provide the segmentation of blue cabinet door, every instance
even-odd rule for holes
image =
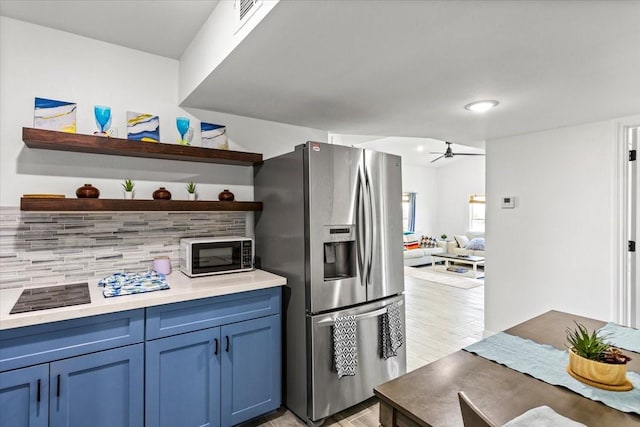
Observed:
[[[222,426],[226,427],[237,424],[278,408],[281,403],[281,327],[280,314],[265,317],[223,326],[220,331],[224,348],[222,354],[222,377],[221,388],[223,392],[221,396]]]
[[[136,344],[54,362],[50,363],[50,381],[49,388],[50,410],[50,427],[57,427],[108,427],[119,426],[137,427],[143,425],[144,361],[143,353],[144,349],[143,344]]]
[[[0,373],[0,426],[23,427],[47,427],[49,416],[48,394],[49,374],[49,364],[42,364],[34,366]]]
[[[178,426],[183,427],[218,427],[220,423],[220,353],[222,349],[220,339],[220,328],[216,327],[194,332],[159,339],[146,342],[145,423],[146,427],[157,427],[161,426],[172,427]]]

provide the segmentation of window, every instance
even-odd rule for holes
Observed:
[[[485,195],[471,195],[469,199],[469,216],[470,220],[469,227],[470,231],[481,232],[485,232]]]
[[[416,193],[404,192],[402,194],[402,212],[403,230],[412,232],[415,231],[415,201]]]

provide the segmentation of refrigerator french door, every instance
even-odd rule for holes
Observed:
[[[310,142],[305,151],[308,182],[305,183],[307,199],[305,216],[308,220],[310,250],[308,288],[309,297],[307,309],[311,314],[374,300],[401,293],[404,289],[402,249],[401,173],[399,157],[350,147]],[[326,269],[336,263],[338,276],[332,277]],[[328,262],[327,256],[337,257],[335,263]]]
[[[310,371],[312,379],[312,390],[308,411],[308,418],[314,421],[322,419],[359,403],[373,395],[373,388],[406,372],[406,346],[399,347],[397,356],[384,359],[380,357],[379,340],[380,316],[386,313],[388,305],[399,302],[402,321],[405,319],[404,294],[383,300],[328,314],[310,316],[307,321],[311,336],[310,363]],[[332,349],[331,345],[332,329],[337,316],[355,315],[357,323],[357,339],[358,363],[356,375],[339,378],[332,366]]]
[[[375,314],[402,295],[404,288],[402,249],[401,172],[400,157],[344,146],[310,142],[296,147],[293,152],[269,159],[254,168],[254,198],[263,202],[263,211],[255,215],[256,267],[287,277],[287,285],[283,293],[285,298],[284,403],[297,415],[311,424],[373,395],[373,387],[406,372],[406,357],[403,346],[397,356],[385,360],[378,354],[380,314]],[[328,339],[335,317],[355,312],[358,316],[358,368],[355,376],[338,378],[332,367],[332,343]]]

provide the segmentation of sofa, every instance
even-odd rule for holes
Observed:
[[[404,243],[404,266],[416,266],[432,264],[432,254],[444,253],[446,250],[446,241],[438,241],[434,238],[429,237],[420,233],[405,233],[403,237]]]
[[[484,257],[485,255],[485,249],[484,234],[480,233],[470,233],[462,235],[454,235],[454,239],[446,242],[446,252],[461,255],[468,255]]]

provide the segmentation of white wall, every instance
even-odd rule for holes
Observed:
[[[498,331],[553,309],[605,320],[613,320],[614,266],[615,199],[615,127],[612,121],[597,123],[487,141],[487,220],[486,235],[489,248],[486,255],[485,326],[486,331]],[[516,209],[500,209],[501,196],[515,196]]]
[[[259,7],[238,31],[236,24],[234,1],[224,0],[219,2],[212,13],[183,54],[180,60],[179,98],[181,102],[194,90],[199,86],[202,82],[242,41],[271,10],[280,0],[263,0]]]
[[[447,234],[448,238],[452,239],[453,235],[466,233],[469,229],[469,196],[473,194],[485,194],[485,156],[480,156],[458,157],[448,165],[437,168],[438,203],[438,235]],[[443,159],[439,162],[447,162],[449,159]]]
[[[92,106],[99,104],[111,106],[113,115],[113,127],[118,128],[118,137],[126,139],[126,110],[160,115],[160,141],[174,143],[179,138],[174,124],[177,116],[190,116],[195,131],[194,145],[199,144],[199,120],[208,120],[227,125],[232,149],[257,152],[266,147],[272,152],[281,152],[307,140],[326,141],[327,132],[253,119],[198,110],[186,111],[178,107],[178,61],[7,18],[0,17],[0,158],[0,206],[18,206],[20,196],[25,193],[58,193],[75,198],[75,189],[89,182],[100,189],[102,198],[122,198],[120,184],[124,178],[132,178],[136,183],[136,197],[150,199],[152,191],[162,185],[171,191],[174,199],[187,199],[184,183],[192,180],[198,183],[200,199],[215,200],[222,188],[229,188],[239,200],[253,200],[253,172],[251,167],[244,167],[87,154],[31,149],[22,144],[22,127],[33,127],[34,97],[40,97],[77,102],[77,133],[90,134],[96,130]]]
[[[231,149],[243,151],[262,153],[264,159],[269,158],[292,151],[294,147],[309,141],[326,142],[329,134],[325,131],[263,120],[192,108],[185,109],[202,121],[207,122],[225,124],[229,130],[228,135]]]
[[[437,174],[436,169],[427,167],[402,163],[402,178],[403,192],[416,192],[416,231],[423,233],[431,237],[439,237],[442,233],[439,232],[437,221],[438,217],[438,197]]]

